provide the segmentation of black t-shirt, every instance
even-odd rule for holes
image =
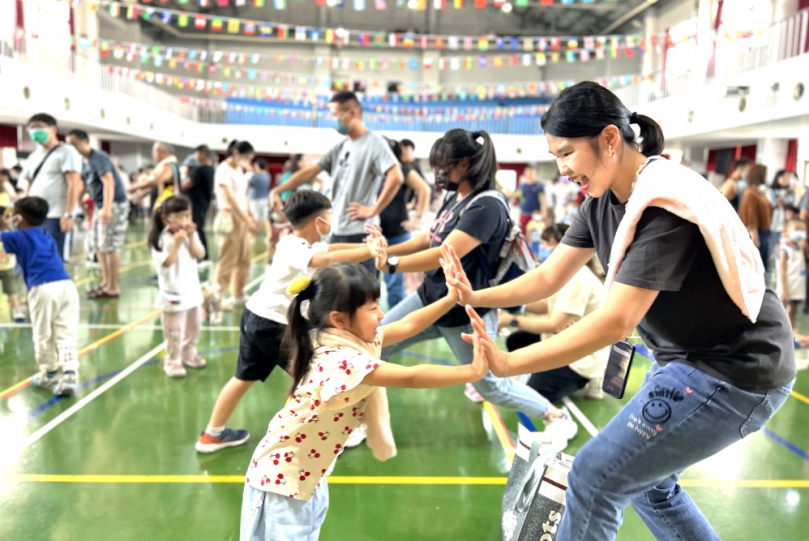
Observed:
[[[508,231],[508,215],[504,204],[492,197],[480,197],[470,205],[475,196],[472,193],[459,202],[454,191],[445,201],[430,229],[430,247],[440,246],[453,230],[462,231],[479,240],[481,244],[460,260],[474,291],[489,287],[486,272],[481,265],[483,259],[488,266],[490,275],[494,275],[500,260],[500,251]],[[425,272],[424,280],[418,291],[421,299],[425,304],[433,303],[446,295],[447,289],[443,268],[439,268]],[[438,320],[437,325],[444,327],[453,327],[469,324],[469,318],[462,306],[456,306]],[[484,315],[488,309],[477,309],[479,315]]]
[[[380,225],[383,235],[387,238],[397,237],[403,235],[407,232],[401,224],[408,220],[407,199],[409,188],[404,182],[397,192],[394,198],[380,215]],[[403,172],[403,176],[406,180],[408,174],[414,168],[409,164],[404,164],[401,167]]]
[[[720,279],[709,250],[697,225],[657,207],[649,207],[643,213],[637,225],[636,232],[616,275],[615,282],[661,292],[637,328],[661,365],[671,362],[687,363],[712,376],[749,391],[765,391],[785,385],[795,377],[795,367],[792,332],[786,312],[775,293],[767,289],[756,324],[751,323],[729,297]],[[616,232],[626,208],[609,190],[603,197],[586,199],[562,242],[573,247],[594,248],[606,270]]]
[[[201,165],[194,168],[191,172],[190,178],[193,186],[183,193],[188,197],[192,204],[193,212],[194,216],[205,216],[212,200],[214,188],[214,177],[215,171],[213,167],[208,165]]]

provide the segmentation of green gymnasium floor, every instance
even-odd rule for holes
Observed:
[[[230,426],[248,428],[253,435],[249,445],[206,456],[196,454],[193,443],[206,422],[221,387],[235,371],[239,311],[226,316],[222,326],[203,329],[199,347],[209,366],[181,380],[168,380],[158,363],[162,336],[153,306],[157,286],[147,280],[153,274],[143,228],[132,228],[122,257],[124,290],[120,300],[82,302],[80,335],[82,389],[75,398],[61,400],[23,383],[36,371],[30,326],[0,325],[0,540],[237,540],[243,475],[255,445],[272,415],[282,404],[290,380],[277,370],[265,385],[254,386],[236,412]],[[500,501],[507,471],[507,454],[518,420],[512,411],[487,409],[466,400],[460,387],[432,390],[390,390],[391,419],[400,454],[395,459],[379,464],[365,445],[342,455],[330,483],[331,507],[320,539],[327,541],[499,541]],[[799,350],[800,368],[795,393],[764,431],[685,471],[683,481],[722,539],[736,541],[809,540],[809,379],[809,354]],[[595,432],[618,411],[622,403],[609,397],[600,402],[574,399],[577,416]],[[419,346],[401,356],[402,363],[454,360],[445,343],[436,341]],[[618,538],[624,541],[653,539],[630,508]],[[92,284],[92,277],[80,262],[69,267],[81,290]],[[592,437],[584,424],[567,451],[573,453]],[[634,366],[629,387],[636,390],[648,363],[644,360]],[[251,268],[251,292],[255,290],[265,265],[259,262]],[[257,241],[253,253],[263,262],[264,245]],[[0,322],[10,321],[5,307]]]

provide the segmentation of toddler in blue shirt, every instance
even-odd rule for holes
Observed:
[[[32,325],[35,354],[40,370],[32,379],[32,385],[51,390],[57,395],[64,396],[72,395],[78,383],[78,357],[77,352],[79,313],[79,297],[75,285],[65,270],[53,238],[40,227],[47,217],[49,204],[41,197],[25,197],[15,203],[13,213],[9,219],[11,228],[17,230],[0,232],[0,251],[15,255],[23,273],[28,291],[28,302]]]

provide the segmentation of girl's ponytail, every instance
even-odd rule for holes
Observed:
[[[314,298],[317,286],[309,277],[305,276],[294,279],[286,292],[295,296],[287,312],[288,324],[282,341],[290,353],[290,360],[288,370],[294,381],[290,389],[290,395],[294,394],[295,390],[303,380],[309,367],[314,351],[310,332],[309,323],[302,313],[303,302]]]
[[[148,244],[154,249],[158,251],[162,250],[160,243],[160,237],[166,225],[165,224],[163,218],[162,205],[159,205],[154,208],[152,215],[152,221],[150,231],[148,237]]]

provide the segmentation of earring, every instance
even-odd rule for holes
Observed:
[[[608,147],[611,154],[612,159],[613,158],[615,157],[615,153],[613,148],[610,144],[609,147]]]

